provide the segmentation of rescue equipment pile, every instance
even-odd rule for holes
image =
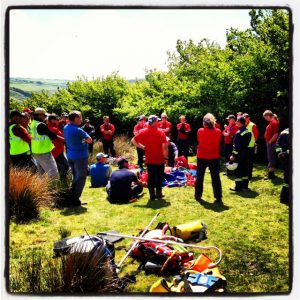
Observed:
[[[141,232],[139,236],[132,236],[121,234],[114,231],[101,232],[94,236],[84,236],[67,240],[67,239],[54,243],[54,251],[56,255],[69,254],[80,251],[86,252],[99,251],[110,258],[110,266],[113,271],[114,277],[119,280],[119,288],[118,292],[122,292],[128,283],[134,283],[136,275],[142,271],[144,271],[146,275],[151,273],[160,276],[167,276],[169,279],[161,278],[151,285],[146,292],[155,293],[205,293],[224,292],[226,285],[226,279],[220,272],[218,266],[222,258],[222,254],[219,248],[212,246],[203,246],[186,243],[192,239],[199,241],[206,239],[206,225],[198,221],[171,227],[166,223],[159,223],[155,229],[149,231],[150,226],[160,213],[157,213],[146,228]],[[114,244],[124,238],[129,238],[133,240],[130,248],[117,266],[114,260]],[[123,278],[119,278],[117,273],[120,271],[123,263],[128,256],[130,256],[140,262],[139,269],[131,274],[126,274]],[[197,255],[191,249],[196,249],[204,251],[211,250],[217,251],[219,256],[218,260],[214,262],[204,253]],[[88,247],[77,247],[83,243],[87,243]]]

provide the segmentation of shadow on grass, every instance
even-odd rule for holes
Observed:
[[[198,203],[202,206],[207,209],[212,210],[216,212],[222,212],[226,210],[229,210],[229,206],[228,206],[223,203],[212,203],[207,201],[203,199],[199,200]]]
[[[254,182],[258,181],[263,180],[263,176],[259,175],[255,176],[250,179],[250,182]]]
[[[171,203],[163,199],[149,200],[151,199],[149,199],[146,205],[133,205],[136,207],[150,208],[154,209],[158,209],[164,207],[170,206],[171,204]]]
[[[74,215],[79,215],[86,212],[87,210],[87,208],[82,206],[74,206],[76,207],[71,207],[65,208],[62,212],[61,210],[60,214],[65,216]]]
[[[259,193],[250,189],[246,190],[236,192],[232,192],[231,195],[234,195],[235,194],[241,197],[246,198],[255,198],[260,195]]]

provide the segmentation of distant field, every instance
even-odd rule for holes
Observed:
[[[23,100],[29,97],[30,97],[32,92],[39,92],[43,90],[49,91],[50,94],[52,94],[56,91],[58,87],[61,88],[66,88],[68,80],[48,79],[42,79],[20,78],[10,78],[10,96],[19,100]]]

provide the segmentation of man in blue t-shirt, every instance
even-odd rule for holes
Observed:
[[[97,163],[90,166],[89,169],[89,173],[91,177],[91,187],[105,187],[107,184],[112,171],[110,166],[107,162],[108,155],[105,154],[100,152],[96,155]]]
[[[106,189],[108,194],[108,198],[111,203],[130,203],[135,202],[143,190],[144,183],[138,179],[136,174],[129,170],[128,169],[128,161],[124,158],[120,158],[118,161],[119,170],[112,172],[109,183],[107,184]]]
[[[82,116],[80,111],[73,111],[69,113],[69,121],[71,122],[64,127],[64,136],[66,144],[68,161],[73,174],[71,190],[72,190],[72,196],[69,205],[73,206],[77,206],[83,204],[80,199],[83,189],[85,185],[86,179],[88,172],[88,144],[92,143],[92,139],[84,130],[79,127],[82,122]]]

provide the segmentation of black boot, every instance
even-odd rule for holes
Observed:
[[[275,176],[274,171],[269,171],[267,176],[263,178],[266,180],[273,179],[274,179]]]
[[[235,192],[242,191],[243,187],[242,185],[242,181],[235,181],[235,187],[234,188],[230,188],[231,191],[237,191]]]
[[[289,204],[289,188],[285,186],[283,186],[280,194],[280,203],[287,204]]]
[[[248,184],[249,184],[249,180],[247,179],[243,179],[242,183],[243,189],[249,189]]]

